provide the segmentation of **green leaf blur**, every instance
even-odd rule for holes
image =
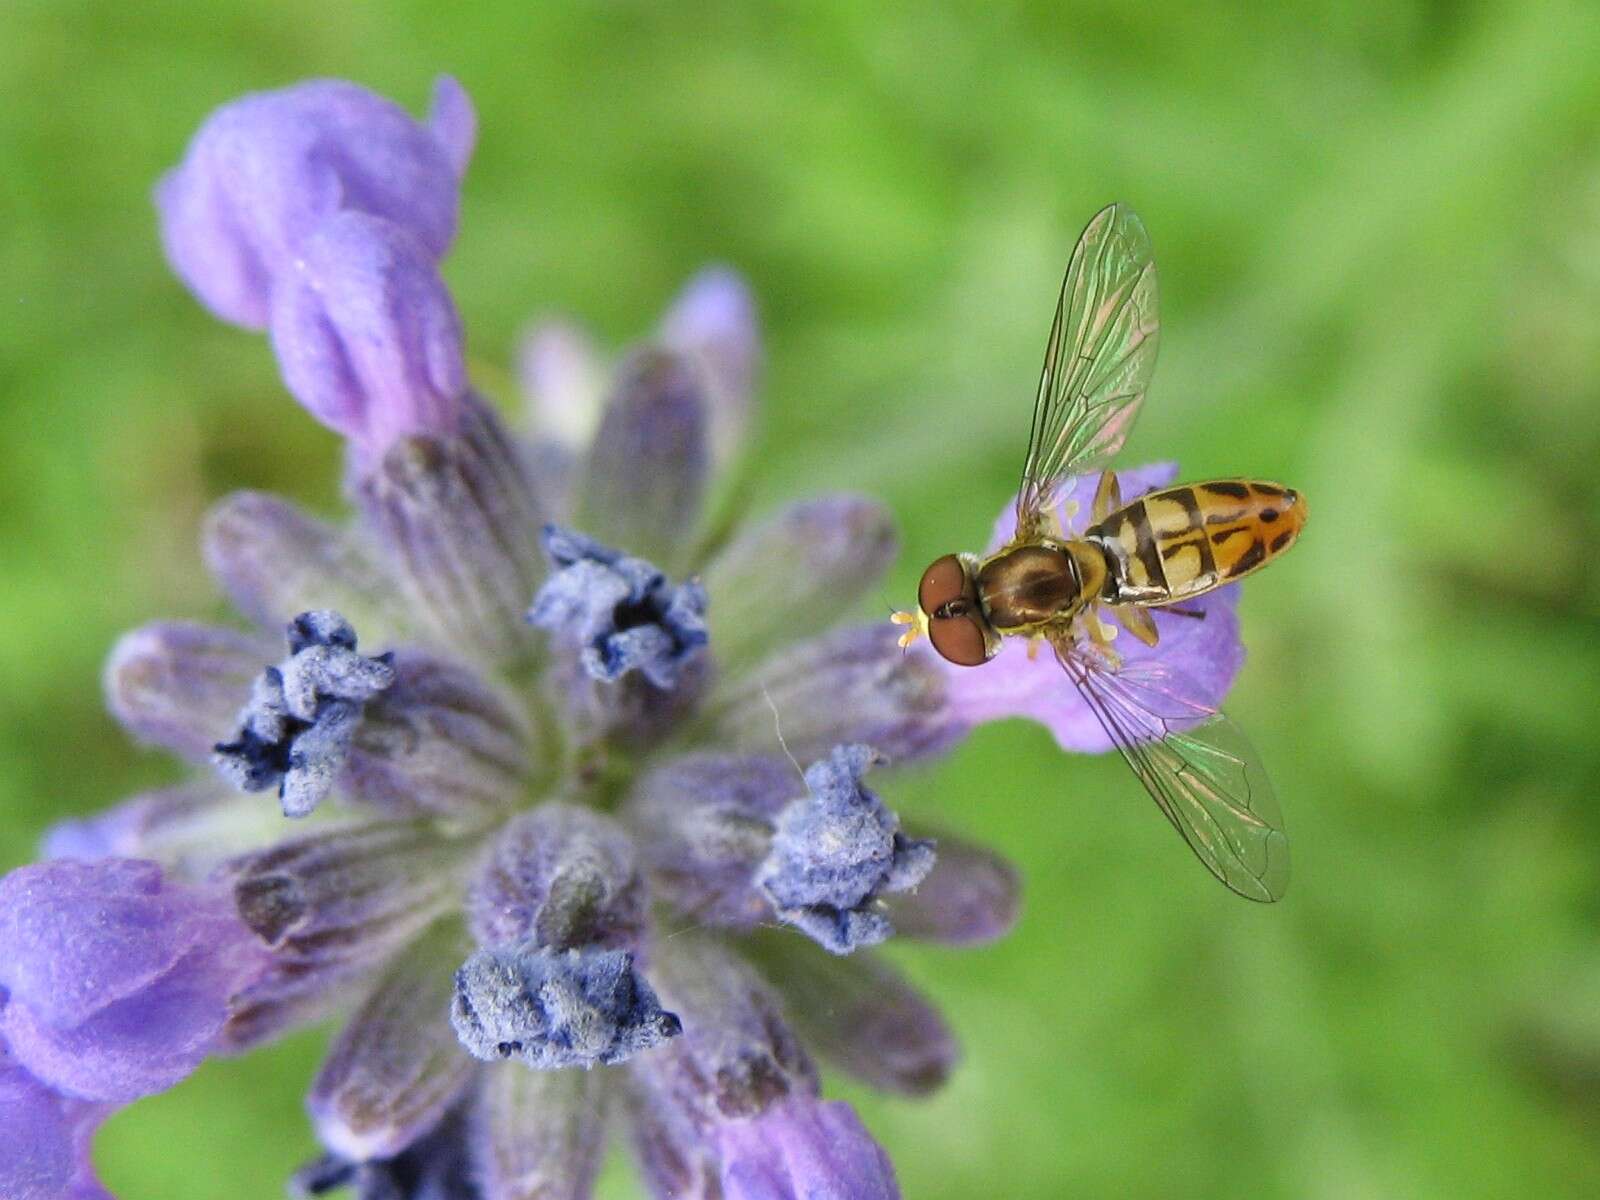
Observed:
[[[0,404],[0,868],[25,861],[47,823],[177,775],[170,760],[132,747],[100,710],[97,669],[118,631],[156,616],[222,616],[194,546],[200,512],[232,487],[271,487],[328,511],[338,506],[336,441],[285,398],[264,340],[213,322],[163,267],[148,192],[208,111],[240,93],[314,75],[346,75],[420,110],[435,72],[457,73],[478,104],[482,134],[447,275],[465,317],[480,385],[511,405],[506,365],[519,328],[540,312],[574,312],[615,343],[646,331],[683,278],[712,258],[747,271],[764,306],[770,359],[750,496],[757,507],[830,486],[869,489],[893,502],[905,535],[893,602],[936,553],[977,546],[1015,485],[1054,289],[1078,228],[1105,201],[1127,201],[1151,229],[1163,282],[1163,359],[1127,461],[1180,458],[1186,475],[1258,474],[1303,488],[1314,514],[1301,547],[1245,587],[1247,665],[1231,705],[1276,777],[1295,851],[1294,883],[1281,906],[1249,906],[1210,881],[1117,762],[1064,757],[1032,726],[986,727],[939,768],[892,777],[882,789],[902,811],[981,833],[1023,864],[1029,903],[1013,938],[976,954],[898,947],[894,954],[946,1007],[967,1054],[949,1089],[926,1104],[876,1099],[837,1082],[894,1154],[908,1198],[1593,1196],[1600,1188],[1600,485],[1600,22],[1584,3],[1398,3],[736,4],[124,3],[12,0],[0,40]],[[311,1033],[240,1062],[221,1063],[113,1120],[97,1146],[104,1177],[121,1197],[268,1197],[312,1147],[299,1104],[322,1038]],[[612,1162],[603,1194],[634,1196],[628,1172]]]

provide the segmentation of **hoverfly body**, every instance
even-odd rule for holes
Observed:
[[[947,554],[935,560],[920,577],[917,611],[894,613],[904,646],[925,635],[938,655],[959,666],[981,666],[995,656],[1006,636],[1048,641],[1060,666],[1130,767],[1203,864],[1232,891],[1264,903],[1281,898],[1288,880],[1288,850],[1277,802],[1260,762],[1235,726],[1176,669],[1148,656],[1125,660],[1112,646],[1118,630],[1100,616],[1105,609],[1128,634],[1151,647],[1160,641],[1153,608],[1203,619],[1204,614],[1174,606],[1252,573],[1292,546],[1305,523],[1308,506],[1299,492],[1279,484],[1238,478],[1163,488],[1123,504],[1115,473],[1103,469],[1086,528],[1076,535],[1062,528],[1056,510],[1072,478],[1102,467],[1121,447],[1147,390],[1156,357],[1158,335],[1156,274],[1148,235],[1137,216],[1113,204],[1090,220],[1070,258],[1047,344],[1011,539],[991,555]]]

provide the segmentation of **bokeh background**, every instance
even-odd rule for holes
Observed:
[[[232,487],[265,487],[337,511],[336,441],[286,399],[264,341],[211,321],[163,267],[148,194],[207,111],[242,92],[318,74],[347,75],[419,110],[437,71],[461,77],[482,117],[458,244],[446,265],[485,388],[513,407],[506,366],[519,329],[540,312],[577,313],[615,346],[643,333],[686,275],[710,259],[738,265],[760,293],[770,348],[760,441],[747,470],[757,507],[826,487],[862,487],[890,500],[904,527],[894,600],[936,552],[978,545],[1015,484],[1046,326],[1066,253],[1090,213],[1119,198],[1145,217],[1163,278],[1163,362],[1126,461],[1178,457],[1186,475],[1255,474],[1291,481],[1309,495],[1314,518],[1301,548],[1245,588],[1248,660],[1230,704],[1275,774],[1295,846],[1295,882],[1280,906],[1239,902],[1205,876],[1116,761],[1064,757],[1031,725],[986,727],[939,768],[892,778],[883,790],[903,811],[982,834],[1027,872],[1027,912],[1011,939],[975,954],[896,946],[893,956],[946,1005],[967,1057],[945,1093],[924,1104],[870,1098],[836,1081],[895,1155],[907,1197],[1197,1197],[1590,1196],[1600,1190],[1600,86],[1600,24],[1591,5],[1496,2],[903,5],[524,5],[6,2],[0,64],[0,869],[25,861],[47,823],[177,776],[172,762],[131,746],[100,710],[98,667],[119,630],[160,615],[220,616],[194,546],[201,511]],[[270,1197],[312,1147],[299,1105],[323,1038],[315,1032],[200,1075],[114,1119],[98,1143],[103,1175],[127,1198]],[[611,1163],[605,1195],[632,1196],[627,1170]]]

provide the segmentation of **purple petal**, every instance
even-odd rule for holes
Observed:
[[[477,121],[475,110],[465,90],[455,78],[444,74],[435,80],[427,126],[438,140],[458,178],[464,176],[476,143]]]
[[[459,177],[470,154],[474,121],[469,100],[454,81],[445,78],[436,85],[430,126],[424,127],[393,103],[351,83],[318,79],[276,91],[251,94],[214,112],[193,139],[181,165],[162,179],[156,194],[166,252],[177,274],[222,319],[256,329],[267,325],[275,285],[316,227],[337,212],[357,212],[381,218],[409,230],[432,262],[442,258],[455,233]]]
[[[467,387],[463,337],[455,307],[430,254],[404,226],[360,212],[345,212],[329,217],[302,240],[291,270],[282,271],[274,288],[270,318],[273,343],[287,387],[317,419],[350,439],[364,461],[374,462],[401,436],[452,434],[458,426]]]
[[[0,881],[0,988],[10,993],[0,1016],[0,1029],[18,1061],[37,1077],[70,1093],[92,1099],[124,1101],[167,1088],[189,1073],[214,1046],[232,998],[262,973],[266,961],[222,891],[165,883],[155,863],[110,858],[91,863],[62,860],[21,868]]]
[[[1008,638],[997,656],[980,668],[963,668],[946,663],[923,642],[913,646],[908,655],[938,668],[946,678],[951,710],[968,725],[1008,717],[1027,717],[1048,727],[1063,750],[1098,754],[1113,747],[1095,715],[1083,701],[1047,647],[1030,659],[1027,639]],[[1125,633],[1115,643],[1125,669],[1147,666],[1164,674],[1184,706],[1219,707],[1244,660],[1236,612],[1237,586],[1226,586],[1182,605],[1183,609],[1205,613],[1203,620],[1151,609],[1160,638],[1154,649]],[[1156,464],[1119,473],[1125,501],[1171,482],[1177,472],[1173,464]],[[1086,523],[1098,477],[1083,476],[1064,492],[1064,500],[1075,500],[1081,508],[1068,525],[1080,531]],[[1004,543],[1014,526],[1014,510],[1008,505],[997,522],[991,550]]]
[[[67,1097],[47,1087],[11,1059],[0,1040],[0,1195],[9,1200],[112,1200],[95,1179],[89,1153],[90,1143],[97,1126],[111,1112],[111,1106]]]
[[[950,708],[970,725],[1007,717],[1026,717],[1046,726],[1064,750],[1097,754],[1113,748],[1109,737],[1047,648],[1030,661],[1023,639],[1009,639],[995,658],[979,669],[944,665],[949,678]],[[1231,585],[1184,604],[1185,609],[1206,613],[1204,620],[1153,612],[1161,643],[1153,649],[1124,633],[1116,642],[1125,666],[1143,663],[1157,664],[1171,674],[1184,701],[1214,707],[1221,703],[1243,663],[1244,653],[1236,614],[1237,588]],[[919,643],[909,653],[928,662],[943,664],[943,660]]]
[[[727,1200],[897,1200],[900,1194],[891,1163],[847,1103],[798,1099],[773,1107],[754,1119],[729,1121],[718,1128],[717,1143],[722,1160],[722,1183]]]

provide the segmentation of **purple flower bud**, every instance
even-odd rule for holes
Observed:
[[[896,1200],[900,1194],[890,1160],[866,1130],[848,1104],[799,1099],[773,1106],[755,1118],[726,1122],[717,1128],[716,1145],[722,1160],[721,1178],[725,1200]]]
[[[543,949],[564,950],[588,946],[610,949],[635,949],[647,928],[647,897],[637,870],[633,841],[614,821],[590,809],[552,802],[515,818],[500,832],[469,890],[468,907],[472,931],[483,946],[506,948],[529,942]]]
[[[262,974],[267,961],[221,890],[191,888],[165,881],[156,863],[107,858],[91,863],[61,860],[20,868],[0,881],[0,1033],[15,1060],[36,1078],[66,1093],[88,1099],[123,1102],[167,1088],[192,1071],[217,1042],[231,999]]]
[[[377,566],[368,560],[349,533],[312,517],[286,501],[267,493],[240,491],[221,499],[206,516],[201,545],[208,569],[240,611],[264,628],[279,629],[298,613],[311,609],[335,609],[366,631],[381,629],[386,636],[396,623],[389,602],[394,588]]]
[[[453,434],[458,425],[467,388],[463,337],[454,305],[432,258],[404,227],[363,213],[345,212],[328,218],[304,239],[291,271],[284,271],[274,288],[271,315],[272,340],[287,387],[313,416],[350,439],[361,463],[373,463],[401,436]]]
[[[367,214],[406,228],[431,262],[442,258],[455,234],[459,179],[470,157],[476,126],[470,103],[455,80],[443,76],[436,84],[430,123],[421,126],[395,104],[351,83],[320,79],[275,91],[251,94],[214,112],[192,141],[181,165],[162,179],[156,193],[164,243],[173,268],[208,307],[223,319],[257,330],[266,326],[276,284],[322,221],[340,212]]]
[[[696,754],[677,757],[645,775],[629,798],[627,816],[641,835],[641,850],[650,871],[653,894],[696,923],[746,931],[772,919],[771,904],[753,884],[754,875],[771,849],[776,815],[804,788],[794,767],[784,758]]]
[[[753,1116],[792,1095],[815,1095],[818,1087],[815,1066],[785,1020],[780,999],[755,970],[724,943],[699,933],[686,932],[658,941],[653,969],[665,999],[683,1019],[684,1036],[630,1065],[633,1072],[657,1097],[658,1103],[686,1115],[694,1126],[704,1131],[727,1119]]]
[[[704,373],[708,381],[710,450],[714,463],[725,463],[736,452],[748,424],[761,357],[761,333],[754,299],[743,277],[728,267],[714,266],[701,270],[687,283],[662,320],[658,335],[663,345],[692,359]]]
[[[1009,932],[1019,915],[1021,882],[1016,868],[999,853],[960,837],[941,834],[936,840],[939,854],[930,874],[917,889],[887,898],[886,906],[897,931],[903,936],[957,945],[980,945],[997,939]]]
[[[707,401],[704,382],[688,360],[663,349],[637,351],[622,365],[580,478],[572,523],[599,540],[660,563],[667,570],[678,569],[696,533],[709,470]]]
[[[291,655],[276,667],[267,667],[253,685],[249,702],[239,716],[240,729],[234,741],[216,744],[214,762],[221,773],[243,791],[260,791],[276,786],[285,816],[304,817],[326,797],[346,763],[365,702],[390,686],[395,678],[392,653],[369,659],[356,653],[356,633],[341,616],[326,609],[301,614],[287,627]]]
[[[346,796],[395,817],[429,813],[457,817],[503,812],[521,798],[539,740],[516,700],[464,665],[409,648],[395,655],[393,685],[366,704],[341,780]]]
[[[240,1049],[319,1016],[348,997],[349,988],[369,978],[456,901],[463,846],[441,837],[427,822],[390,822],[382,824],[332,829],[259,850],[226,863],[218,874],[231,888],[238,913],[271,953],[271,968],[240,996],[223,1034],[230,1049]]]
[[[894,626],[883,622],[868,626],[843,627],[784,649],[749,670],[721,680],[704,705],[707,739],[733,751],[768,754],[778,751],[772,708],[776,708],[790,750],[803,761],[824,756],[837,744],[868,743],[898,763],[942,752],[962,737],[971,726],[954,710],[953,695],[965,683],[918,656],[901,652]]]
[[[365,526],[388,559],[409,618],[441,645],[492,663],[528,657],[536,642],[523,619],[529,601],[545,572],[538,534],[546,518],[527,472],[522,449],[510,436],[492,407],[468,394],[457,429],[448,435],[405,437],[392,444],[379,461],[360,465],[352,481]]]
[[[472,1157],[483,1200],[589,1200],[604,1148],[608,1093],[613,1082],[606,1073],[594,1071],[533,1071],[516,1061],[485,1066],[471,1123]]]
[[[149,850],[152,840],[158,845],[167,827],[183,827],[194,821],[202,823],[219,805],[232,801],[234,793],[216,780],[202,780],[137,795],[114,807],[86,818],[59,822],[46,833],[42,848],[43,857],[88,860],[110,857],[158,857]],[[151,831],[161,831],[152,839]]]
[[[10,1200],[112,1200],[95,1179],[88,1149],[96,1128],[112,1109],[110,1105],[75,1099],[51,1090],[11,1059],[0,1039],[0,1195]]]
[[[657,689],[672,690],[686,664],[701,654],[708,640],[704,618],[706,603],[705,591],[695,580],[672,586],[662,572],[644,560],[627,556],[578,533],[547,525],[542,536],[546,554],[556,571],[537,593],[527,618],[532,625],[566,635],[579,645],[582,669],[593,679],[611,684],[636,669]]]
[[[518,381],[527,403],[534,431],[540,442],[552,444],[569,456],[580,456],[588,449],[601,418],[608,374],[605,360],[585,329],[570,321],[552,320],[538,324],[523,335],[517,354]]]
[[[451,1018],[462,1045],[477,1058],[491,1061],[516,1057],[535,1069],[618,1063],[678,1035],[683,1029],[677,1016],[662,1009],[653,990],[635,970],[631,952],[579,948],[559,953],[527,944],[522,947],[486,949],[473,954],[457,973]]]
[[[473,1077],[473,1063],[460,1049],[445,1016],[452,998],[452,975],[448,963],[458,961],[466,940],[458,925],[442,922],[405,952],[336,1038],[314,1082],[307,1102],[322,1143],[336,1153],[354,1160],[395,1157],[440,1122]]]
[[[103,674],[108,708],[126,729],[141,740],[167,747],[194,761],[205,761],[217,739],[225,737],[233,726],[232,714],[258,674],[263,656],[272,653],[266,642],[231,630],[184,622],[157,622],[124,635],[111,652]]]
[[[279,813],[242,800],[237,791],[215,776],[200,776],[186,783],[138,794],[103,812],[81,819],[61,822],[49,829],[42,847],[43,857],[88,860],[110,857],[145,858],[160,861],[181,879],[204,879],[220,862],[276,835],[282,829]]]
[[[869,949],[844,957],[829,954],[802,940],[768,933],[759,936],[752,944],[753,956],[763,975],[782,996],[784,1007],[807,1044],[842,1070],[873,1087],[908,1096],[926,1096],[945,1083],[960,1054],[953,1035],[933,1005],[886,960]]]
[[[948,680],[952,714],[968,726],[1005,717],[1026,717],[1046,726],[1065,750],[1097,754],[1113,748],[1109,736],[1049,652],[1030,659],[1024,638],[1007,639],[998,655],[979,671],[948,664],[925,644],[914,645],[907,656],[935,666]],[[1236,612],[1238,587],[1229,585],[1181,605],[1186,610],[1205,614],[1202,620],[1150,609],[1159,634],[1159,644],[1153,648],[1125,634],[1115,642],[1129,686],[1138,687],[1146,672],[1161,672],[1162,689],[1178,711],[1206,712],[1220,705],[1244,661]],[[1058,515],[1067,527],[1081,529],[1090,510],[1098,476],[1080,476],[1063,493]],[[1131,500],[1176,478],[1176,465],[1162,463],[1118,473],[1125,500]],[[996,523],[990,550],[1004,543],[1014,531],[1014,508],[1008,505]],[[1150,736],[1163,732],[1152,719]]]
[[[705,571],[705,587],[712,601],[710,617],[719,665],[728,670],[832,626],[878,583],[898,552],[893,520],[882,504],[864,497],[841,493],[791,505],[761,523],[745,527],[716,555]]]
[[[893,931],[877,900],[881,895],[913,889],[934,867],[933,842],[908,839],[899,832],[899,819],[872,793],[859,785],[868,767],[883,760],[869,746],[842,746],[804,772],[809,794],[790,803],[778,816],[771,850],[756,873],[755,882],[782,921],[793,924],[833,953],[841,954],[885,940]]]

